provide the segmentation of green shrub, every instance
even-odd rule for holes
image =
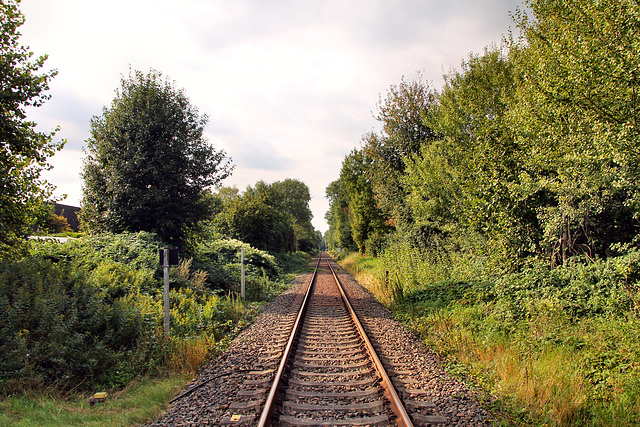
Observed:
[[[2,313],[0,324],[0,353],[4,354],[0,362],[0,386],[6,386],[19,380],[27,379],[39,387],[54,384],[63,388],[85,380],[89,384],[95,383],[102,372],[111,369],[135,347],[140,334],[140,315],[135,307],[118,301],[111,304],[105,299],[105,295],[87,281],[85,275],[64,265],[57,265],[48,260],[36,257],[16,262],[4,262],[0,264],[0,309]]]
[[[77,387],[120,387],[137,376],[166,368],[192,373],[209,352],[222,346],[258,314],[258,308],[244,302],[231,291],[224,297],[216,294],[220,287],[237,290],[240,282],[240,248],[245,247],[247,300],[271,299],[288,286],[277,277],[282,270],[272,255],[234,240],[216,240],[200,245],[194,254],[183,254],[180,266],[171,269],[170,314],[171,330],[170,339],[163,335],[163,281],[157,253],[160,243],[151,233],[135,233],[91,235],[63,242],[30,242],[30,253],[22,259],[0,261],[0,390],[4,394],[52,386],[62,389]],[[305,257],[299,253],[282,258],[287,269],[300,264]]]
[[[231,239],[226,240],[215,240],[202,243],[197,248],[194,255],[194,266],[206,272],[208,286],[212,289],[223,289],[227,290],[234,289],[240,282],[240,275],[241,267],[240,260],[242,246],[245,250],[245,274],[259,276],[265,274],[272,279],[278,276],[280,270],[274,257],[268,253],[254,248],[240,241]]]
[[[299,251],[295,252],[285,253],[280,253],[275,255],[279,269],[281,274],[296,273],[304,269],[309,263],[311,259],[311,256],[304,252]]]
[[[515,411],[536,419],[542,424],[565,425],[628,425],[636,423],[640,412],[637,397],[640,393],[640,351],[637,344],[639,326],[638,307],[640,268],[640,253],[627,247],[627,252],[620,251],[617,256],[602,260],[572,259],[564,265],[552,268],[544,262],[535,260],[509,273],[489,275],[480,267],[473,281],[452,270],[445,281],[438,272],[451,265],[446,259],[442,265],[410,265],[418,252],[408,249],[401,253],[386,253],[383,262],[399,271],[396,280],[404,289],[392,305],[395,315],[423,336],[429,344],[445,355],[453,357],[467,366],[464,371],[478,375],[477,380],[515,406]],[[442,262],[437,258],[428,256],[421,259],[425,264]]]
[[[573,263],[555,268],[538,263],[519,272],[501,276],[496,279],[494,289],[496,299],[509,305],[517,319],[527,315],[527,309],[529,301],[550,300],[555,301],[569,315],[575,319],[593,316],[621,316],[634,308],[634,294],[626,290],[618,266],[629,261],[627,256],[620,258],[615,258],[588,264]],[[630,268],[637,268],[639,263],[635,259]]]
[[[159,266],[157,250],[162,245],[154,234],[144,232],[115,234],[109,233],[86,235],[77,239],[70,239],[65,244],[49,241],[31,241],[31,253],[42,255],[56,262],[66,262],[79,269],[88,271],[92,270],[102,263],[109,261],[126,265],[133,270],[147,270],[156,271]]]

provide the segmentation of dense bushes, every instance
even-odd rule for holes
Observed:
[[[207,273],[209,286],[217,288],[230,289],[236,284],[240,283],[241,247],[245,249],[246,274],[250,276],[258,276],[265,275],[273,280],[280,272],[279,268],[274,257],[267,252],[256,249],[238,240],[229,239],[227,240],[218,240],[206,242],[199,245],[195,259],[195,266]]]
[[[3,262],[0,266],[0,305],[2,313],[2,324],[0,330],[0,353],[4,354],[0,360],[1,386],[8,386],[18,381],[32,381],[33,385],[56,384],[63,387],[90,378],[100,383],[102,373],[114,370],[122,360],[129,360],[144,330],[144,319],[139,308],[119,298],[115,299],[106,292],[91,284],[85,273],[81,271],[73,271],[71,267],[38,257],[15,262]]]
[[[640,413],[637,397],[640,393],[640,352],[636,346],[640,324],[637,301],[640,296],[640,251],[627,248],[624,254],[589,262],[580,262],[576,259],[554,268],[542,261],[532,261],[515,272],[494,274],[484,268],[478,256],[475,262],[458,263],[460,255],[442,249],[419,253],[413,246],[397,242],[379,259],[376,273],[379,283],[384,283],[388,273],[388,284],[374,288],[383,299],[389,302],[396,315],[424,337],[427,342],[445,356],[450,356],[462,365],[452,365],[451,369],[473,375],[493,393],[513,405],[522,417],[558,425],[628,425],[636,422]]]
[[[164,366],[188,363],[188,369],[193,370],[217,344],[246,325],[248,320],[257,313],[257,308],[242,303],[232,291],[238,288],[240,267],[240,247],[244,245],[247,264],[247,296],[249,300],[274,296],[286,286],[277,280],[282,270],[273,256],[236,241],[205,241],[191,258],[184,258],[179,266],[171,269],[171,339],[165,339],[162,332],[163,322],[162,279],[157,252],[160,243],[151,233],[105,234],[73,239],[63,244],[55,242],[32,242],[30,253],[20,260],[0,260],[0,393],[52,386],[63,389],[72,387],[119,386],[144,373],[155,372]],[[198,347],[198,355],[191,354]]]
[[[415,249],[398,245],[378,259],[353,253],[340,262],[391,308],[395,316],[421,335],[427,344],[447,358],[449,372],[473,377],[476,383],[501,400],[495,415],[503,415],[508,425],[636,425],[640,415],[640,351],[637,344],[640,321],[638,314],[640,251],[631,250],[626,254],[586,264],[574,262],[553,269],[541,262],[526,265],[517,273],[493,275],[473,264],[446,272],[449,256],[430,254],[424,258],[416,258]],[[434,280],[428,280],[427,272],[434,272]]]

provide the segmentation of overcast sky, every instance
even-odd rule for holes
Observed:
[[[59,70],[50,87],[51,100],[28,114],[45,131],[61,126],[57,136],[69,142],[51,161],[55,168],[44,177],[58,188],[57,193],[69,195],[63,203],[79,206],[82,195],[81,172],[84,141],[88,138],[90,119],[111,103],[122,76],[127,75],[129,67],[146,72],[154,68],[176,82],[200,112],[210,116],[206,136],[216,149],[224,149],[236,166],[233,175],[222,183],[242,190],[260,180],[270,182],[293,178],[301,180],[310,188],[314,227],[324,232],[328,227],[324,219],[328,206],[324,188],[338,177],[343,157],[359,145],[363,133],[380,129],[373,117],[379,97],[404,77],[414,79],[418,71],[439,90],[443,73],[458,65],[471,52],[480,52],[490,43],[498,44],[512,25],[509,13],[522,3],[518,0],[180,0],[24,0],[20,7],[27,20],[21,28],[22,40],[36,55],[49,54],[45,68]]]

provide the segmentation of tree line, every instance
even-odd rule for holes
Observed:
[[[64,146],[65,141],[54,142],[55,132],[39,132],[27,116],[27,107],[38,107],[49,98],[46,92],[55,72],[42,73],[46,55],[34,60],[28,47],[20,46],[18,29],[24,21],[17,0],[0,2],[0,208],[0,397],[32,392],[107,389],[123,386],[144,375],[181,371],[193,374],[203,362],[222,348],[260,313],[255,303],[271,300],[289,286],[290,274],[305,267],[309,252],[319,246],[320,237],[311,225],[310,194],[306,184],[293,178],[271,183],[259,182],[243,191],[220,186],[234,168],[225,151],[214,149],[203,136],[208,116],[201,114],[174,82],[153,69],[147,73],[133,70],[123,77],[112,103],[92,119],[85,149],[81,226],[84,233],[65,242],[26,239],[46,222],[61,228],[68,224],[51,213],[52,186],[44,182],[39,174],[50,167],[47,159]],[[180,264],[171,270],[169,295],[171,334],[167,339],[161,332],[164,318],[163,272],[158,261],[158,248],[167,245],[181,246]],[[241,282],[240,252],[244,250],[245,300],[236,295]]]
[[[238,189],[221,187],[221,182],[231,174],[233,166],[223,150],[217,151],[204,139],[204,130],[207,120],[190,102],[182,90],[177,90],[173,82],[152,69],[149,73],[133,70],[128,77],[122,79],[120,88],[110,107],[105,107],[101,116],[94,117],[91,123],[91,135],[87,142],[83,173],[82,225],[89,231],[107,232],[144,231],[156,233],[165,242],[191,248],[208,235],[215,234],[244,241],[259,249],[275,252],[310,251],[318,246],[319,239],[311,223],[310,198],[309,188],[302,181],[291,179],[269,183],[260,181],[240,194]]]
[[[236,190],[220,189],[221,183],[232,173],[234,166],[225,152],[212,147],[203,134],[209,117],[200,113],[176,83],[154,70],[147,72],[131,70],[123,78],[110,105],[103,108],[102,114],[92,117],[82,172],[83,188],[82,210],[80,217],[82,230],[91,233],[153,232],[164,242],[190,250],[213,234],[242,240],[258,248],[274,252],[309,251],[319,246],[321,238],[311,225],[310,196],[308,187],[302,181],[291,179],[268,184],[261,181],[241,194]],[[51,168],[47,159],[65,146],[66,141],[54,142],[56,131],[36,132],[36,123],[28,120],[25,108],[41,106],[48,98],[48,84],[57,72],[39,73],[47,59],[46,55],[33,60],[29,48],[20,45],[18,28],[25,22],[19,10],[19,0],[2,3],[0,12],[2,35],[0,39],[0,135],[2,142],[0,154],[0,256],[10,256],[19,253],[28,235],[52,219],[50,204],[54,187],[40,179],[41,171]]]
[[[512,13],[516,32],[506,35],[500,47],[493,45],[463,60],[460,69],[445,74],[443,87],[437,90],[420,75],[391,86],[377,104],[377,117],[382,131],[364,134],[361,145],[344,158],[339,178],[326,187],[331,206],[326,216],[330,227],[325,238],[330,246],[375,254],[399,239],[419,247],[466,253],[471,257],[480,256],[497,269],[515,268],[531,259],[545,260],[551,265],[561,265],[571,258],[586,261],[610,256],[637,245],[640,222],[640,153],[638,117],[638,92],[640,88],[640,6],[632,0],[568,1],[527,0],[524,9]]]

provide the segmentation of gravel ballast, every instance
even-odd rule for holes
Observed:
[[[297,277],[289,290],[278,297],[265,309],[253,324],[239,335],[225,352],[203,368],[194,381],[185,390],[194,389],[173,402],[160,418],[147,425],[160,426],[217,425],[255,425],[262,409],[259,403],[277,362],[277,353],[284,345],[283,337],[287,334],[312,273],[308,273]],[[481,404],[478,394],[461,380],[446,373],[440,357],[425,346],[417,336],[392,318],[390,314],[375,298],[371,293],[356,282],[352,276],[340,269],[338,276],[347,289],[349,296],[382,360],[387,362],[396,374],[392,378],[395,385],[420,392],[409,397],[417,406],[426,402],[434,406],[433,411],[446,419],[446,425],[457,426],[476,426],[489,425],[490,414]],[[231,421],[234,415],[241,421]],[[409,411],[412,404],[407,404]]]

